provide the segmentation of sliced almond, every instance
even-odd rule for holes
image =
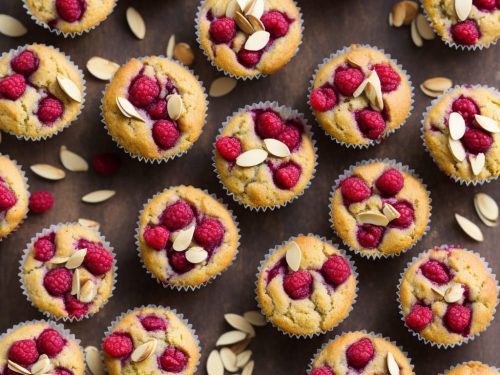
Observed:
[[[27,31],[26,27],[17,19],[9,15],[4,14],[0,14],[0,33],[10,37],[19,37],[25,35]]]
[[[268,139],[264,139],[264,143],[267,150],[270,154],[276,157],[284,158],[285,157],[289,157],[291,154],[289,149],[287,145],[280,141],[272,138],[266,138]]]
[[[246,14],[248,16],[250,15],[258,19],[260,19],[262,16],[264,12],[264,0],[253,0],[252,2],[247,5],[247,9]]]
[[[231,0],[228,4],[226,8],[225,16],[229,18],[234,18],[237,11],[241,12],[242,10],[236,1],[237,0]]]
[[[37,361],[32,365],[31,369],[31,373],[34,375],[39,375],[47,373],[51,371],[52,371],[53,367],[50,360],[46,354],[42,354]]]
[[[292,271],[296,271],[300,268],[302,257],[302,255],[301,250],[299,246],[295,241],[291,241],[287,246],[286,256],[285,256],[287,264]]]
[[[368,77],[368,82],[365,88],[365,92],[367,97],[370,102],[370,104],[374,109],[378,111],[382,111],[384,107],[383,98],[382,94],[381,83],[376,70],[373,70]]]
[[[389,221],[389,222],[400,217],[400,215],[399,211],[390,204],[389,203],[385,203],[383,207],[383,213]]]
[[[239,342],[243,340],[247,337],[247,334],[244,332],[236,330],[232,330],[234,331],[229,331],[221,335],[218,339],[216,343],[216,346],[226,346]]]
[[[158,343],[156,339],[153,339],[149,341],[142,344],[135,348],[130,357],[133,362],[142,362],[149,358],[155,351],[157,347],[157,343]]]
[[[259,51],[266,47],[270,39],[270,34],[269,32],[260,30],[255,32],[251,35],[249,37],[245,43],[245,49],[249,51]]]
[[[50,180],[60,180],[64,178],[65,174],[64,170],[55,167],[48,164],[35,164],[30,167],[30,168],[35,174],[43,178]]]
[[[436,35],[424,15],[420,14],[419,14],[416,19],[416,27],[418,32],[423,39],[427,40],[431,40],[435,39]]]
[[[248,322],[254,326],[261,327],[266,326],[267,322],[265,318],[260,312],[256,311],[246,311],[243,316]]]
[[[481,115],[476,114],[475,117],[476,122],[485,130],[491,133],[499,133],[500,131],[500,126],[499,122],[494,120],[494,119]]]
[[[212,350],[208,357],[206,366],[207,374],[210,375],[224,375],[224,366],[220,357],[220,353],[216,350]]]
[[[99,222],[92,220],[83,218],[79,218],[78,221],[79,224],[85,227],[97,230],[99,230],[100,226]]]
[[[114,190],[96,190],[98,191],[91,192],[85,195],[81,198],[83,202],[88,203],[92,203],[94,204],[103,202],[113,197],[116,193]]]
[[[87,62],[86,66],[88,71],[95,77],[101,80],[107,81],[112,79],[117,70],[119,69],[120,65],[112,61],[99,57],[95,56],[95,57],[90,58]]]
[[[209,96],[214,97],[221,97],[230,93],[235,88],[237,84],[236,80],[229,77],[221,77],[214,80],[211,84],[209,91]]]
[[[239,368],[243,368],[249,361],[250,360],[252,355],[252,351],[251,350],[247,350],[237,355],[236,360],[236,366]]]
[[[373,211],[365,211],[367,212],[362,212],[357,215],[357,220],[361,223],[366,224],[370,224],[382,226],[387,226],[389,222],[389,220],[385,215],[380,213],[381,212]]]
[[[225,347],[220,350],[220,357],[222,361],[224,367],[227,371],[231,372],[235,372],[239,369],[236,366],[236,356],[230,349]]]
[[[16,363],[8,359],[7,364],[8,369],[9,369],[17,373],[24,375],[31,375],[31,372],[27,369]]]
[[[57,265],[61,264],[65,264],[69,259],[69,257],[54,257],[48,261],[52,264]]]
[[[417,17],[418,11],[418,4],[414,1],[405,0],[403,1],[402,1],[405,7],[405,15],[403,23],[404,25],[408,25]]]
[[[192,241],[195,229],[195,225],[194,225],[189,226],[189,227],[178,232],[173,243],[173,249],[176,251],[183,251],[187,249],[190,245]]]
[[[61,162],[65,168],[71,171],[76,172],[83,172],[88,171],[89,166],[87,162],[84,158],[77,154],[69,150],[65,146],[61,146],[60,151],[60,158]]]
[[[401,27],[403,24],[405,19],[406,13],[406,8],[405,4],[401,1],[397,3],[396,3],[393,8],[391,13],[392,15],[392,22],[394,27]]]
[[[234,19],[237,25],[245,34],[249,34],[249,35],[253,34],[255,30],[250,22],[241,12],[237,11],[236,11]]]
[[[93,375],[104,375],[105,373],[104,368],[99,351],[96,347],[92,346],[87,346],[84,351],[85,353],[85,358],[87,366],[90,371]]]
[[[76,251],[71,255],[66,263],[65,267],[70,270],[75,269],[81,266],[82,265],[84,260],[87,253],[87,249],[81,249]]]
[[[473,0],[455,0],[454,3],[457,16],[460,21],[465,21],[468,17],[472,9]]]
[[[360,68],[364,68],[369,65],[369,60],[367,56],[362,52],[359,51],[355,49],[347,54],[347,61],[351,66]]]
[[[445,301],[449,303],[454,303],[459,301],[463,296],[464,290],[461,284],[454,284],[448,288],[445,293],[444,296]]]
[[[265,161],[268,155],[267,151],[260,149],[253,149],[243,153],[238,156],[236,160],[236,164],[241,167],[251,167],[256,166],[260,164]]]
[[[411,37],[414,44],[418,47],[422,47],[423,45],[423,40],[417,29],[416,23],[416,19],[411,22]]]
[[[485,164],[485,157],[484,153],[480,153],[476,155],[470,154],[468,156],[472,171],[475,176],[479,175],[483,169]]]
[[[459,140],[454,140],[450,137],[449,136],[448,141],[449,147],[452,154],[455,159],[460,162],[464,161],[466,157],[466,152],[462,144]]]
[[[236,0],[237,3],[239,7],[239,10],[244,11],[248,6],[250,2],[250,0]]]
[[[167,98],[168,102],[167,103],[167,111],[170,118],[175,121],[179,119],[185,111],[184,104],[181,96],[177,94],[172,94],[174,95],[169,95]]]
[[[185,256],[188,261],[193,264],[199,264],[205,261],[208,257],[208,252],[204,249],[201,247],[193,247],[186,251],[186,252]]]
[[[75,269],[73,276],[72,282],[71,295],[77,296],[78,299],[80,292],[80,271],[79,269]]]
[[[465,125],[465,121],[459,112],[452,112],[449,117],[449,121],[448,122],[450,135],[453,140],[458,140],[462,138],[465,132],[466,127]]]
[[[420,86],[421,91],[426,95],[432,98],[435,98],[440,96],[443,92],[432,91],[427,89],[422,83]]]
[[[391,11],[388,16],[388,22],[390,27],[393,27],[394,25],[393,18],[393,14]]]
[[[484,239],[482,232],[478,226],[468,219],[458,214],[455,214],[455,218],[457,222],[463,231],[470,237],[475,240],[481,243]]]
[[[252,339],[249,337],[247,337],[247,338],[241,341],[234,344],[229,345],[228,347],[237,355],[244,351],[249,345]]]
[[[126,12],[126,16],[127,22],[133,34],[139,39],[144,39],[146,32],[146,26],[144,21],[142,17],[138,11],[134,7],[129,7]]]
[[[90,303],[94,299],[97,294],[97,287],[95,284],[92,280],[88,280],[81,286],[78,300],[84,303]]]
[[[358,87],[354,92],[353,95],[354,98],[358,97],[364,92],[366,87],[369,82],[369,80],[367,77]]]
[[[390,375],[399,375],[400,373],[400,371],[399,366],[391,352],[388,352],[387,357],[387,367]]]
[[[117,97],[116,99],[116,103],[119,109],[125,117],[130,118],[134,118],[140,121],[145,122],[144,118],[141,115],[136,109],[131,102],[127,99],[123,97]]]
[[[224,317],[228,324],[232,326],[234,328],[238,330],[242,331],[246,333],[252,337],[254,337],[256,333],[253,327],[243,316],[236,314],[225,314]]]
[[[261,20],[251,14],[247,15],[247,18],[250,23],[255,31],[263,31],[265,30],[265,26]]]
[[[443,297],[445,292],[444,292],[442,288],[438,288],[438,287],[431,286],[431,290],[433,291],[442,297]]]
[[[434,92],[443,92],[447,90],[452,87],[453,83],[449,78],[443,77],[435,77],[428,79],[423,82],[422,85],[427,89]]]
[[[499,216],[499,209],[497,204],[495,200],[490,196],[484,193],[477,193],[474,198],[475,205],[477,210],[486,218],[492,221],[497,221]]]
[[[176,41],[175,34],[172,34],[169,39],[167,45],[166,52],[166,56],[169,58],[173,58],[174,54],[175,47],[176,45]]]
[[[254,368],[254,361],[251,361],[247,363],[243,369],[241,375],[252,375]]]
[[[81,103],[82,99],[82,94],[78,86],[71,79],[64,76],[60,74],[57,74],[56,78],[59,85],[63,92],[70,98],[74,101]]]
[[[190,45],[186,43],[180,43],[175,46],[173,55],[177,60],[181,62],[185,65],[187,66],[191,66],[194,62],[195,58],[194,53]]]

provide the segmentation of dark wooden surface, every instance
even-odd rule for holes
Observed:
[[[392,6],[392,0],[365,1],[300,0],[305,20],[305,35],[301,50],[286,68],[274,76],[255,82],[240,83],[232,95],[210,101],[208,122],[200,139],[187,155],[166,164],[152,166],[130,159],[115,147],[100,121],[99,105],[104,84],[85,73],[87,81],[87,100],[83,113],[77,122],[61,134],[45,142],[27,143],[5,135],[0,150],[20,162],[26,171],[33,162],[59,164],[58,151],[62,144],[89,158],[96,152],[118,151],[124,160],[120,173],[107,179],[92,172],[81,174],[69,172],[65,180],[53,184],[28,173],[31,191],[46,189],[55,193],[56,205],[50,212],[41,216],[31,215],[18,231],[0,244],[0,332],[23,320],[43,317],[26,300],[21,293],[17,274],[20,255],[27,241],[37,232],[53,223],[75,220],[80,217],[91,218],[100,222],[102,232],[114,247],[118,256],[119,275],[115,294],[103,311],[91,319],[67,326],[87,345],[99,345],[104,331],[117,314],[132,307],[150,303],[167,305],[185,314],[197,330],[203,347],[203,356],[198,373],[205,374],[205,361],[218,336],[229,328],[224,322],[223,313],[240,313],[255,308],[254,283],[257,266],[269,248],[295,234],[313,232],[338,241],[328,224],[328,197],[331,185],[339,173],[356,161],[377,157],[391,157],[409,165],[421,175],[432,191],[433,207],[431,232],[412,251],[396,259],[376,262],[354,257],[360,275],[358,301],[348,319],[331,333],[309,340],[297,340],[286,337],[270,326],[260,329],[251,347],[256,363],[255,374],[304,374],[311,357],[320,345],[343,331],[363,329],[378,332],[395,340],[409,352],[418,374],[435,374],[460,361],[476,359],[500,367],[498,340],[500,325],[498,318],[481,337],[462,347],[444,351],[425,346],[407,332],[398,315],[396,299],[397,282],[404,265],[417,253],[434,245],[446,243],[459,243],[482,254],[498,274],[499,269],[498,230],[484,228],[485,242],[476,243],[466,237],[454,222],[453,213],[458,212],[480,222],[474,213],[472,198],[475,191],[486,191],[499,200],[498,181],[477,189],[457,186],[441,173],[424,151],[419,135],[421,116],[429,101],[417,88],[415,95],[415,108],[407,124],[379,146],[362,151],[347,150],[333,143],[314,122],[306,104],[306,93],[310,78],[317,64],[332,52],[352,43],[369,43],[385,49],[398,59],[412,76],[415,85],[432,76],[447,75],[457,83],[479,83],[500,87],[499,46],[479,53],[464,53],[449,49],[438,40],[426,43],[420,50],[412,45],[409,28],[394,30],[387,25],[387,15]],[[212,143],[219,126],[226,116],[240,107],[261,100],[275,100],[304,112],[313,126],[319,149],[319,169],[311,187],[299,200],[280,211],[261,213],[247,211],[226,197],[211,168]],[[169,185],[188,184],[207,189],[225,200],[235,212],[241,224],[242,243],[236,263],[215,282],[197,292],[181,293],[163,289],[146,274],[140,265],[134,244],[134,234],[138,211],[150,196]],[[186,41],[196,49],[194,69],[207,86],[218,75],[196,46],[193,20],[198,0],[175,0],[121,1],[109,19],[92,32],[76,39],[65,39],[36,26],[25,13],[19,0],[0,1],[0,13],[7,13],[22,19],[30,32],[19,40],[0,36],[0,52],[26,43],[39,42],[55,45],[68,54],[83,70],[88,59],[96,54],[122,63],[131,57],[164,53],[169,36],[175,32],[178,41]],[[135,5],[147,21],[147,36],[142,42],[134,38],[125,22],[125,10],[128,5]],[[113,199],[101,205],[92,206],[79,202],[82,194],[100,188],[116,189],[118,193]]]

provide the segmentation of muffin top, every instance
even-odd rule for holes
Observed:
[[[136,309],[121,316],[111,329],[103,341],[104,358],[105,364],[110,375],[128,374],[154,374],[165,371],[170,374],[189,375],[194,374],[200,357],[200,350],[197,337],[189,324],[174,312],[162,307],[148,306]]]
[[[342,175],[338,184],[334,189],[331,200],[331,220],[333,228],[349,247],[362,255],[373,257],[397,255],[405,251],[419,240],[425,232],[430,218],[430,198],[424,185],[403,166],[390,160],[375,160],[354,167]]]
[[[460,86],[452,89],[434,102],[423,122],[423,136],[426,147],[437,164],[444,172],[455,180],[475,183],[496,179],[500,174],[500,92],[482,87]]]
[[[103,101],[103,115],[108,131],[116,142],[133,156],[151,160],[167,160],[172,157],[186,152],[200,136],[204,123],[207,110],[204,89],[194,75],[180,64],[166,58],[153,56],[138,59],[134,58],[119,68],[105,91]]]
[[[80,319],[96,312],[107,302],[112,293],[115,279],[114,262],[114,256],[105,240],[100,234],[93,230],[76,223],[52,225],[35,236],[26,249],[21,265],[22,281],[25,293],[32,304],[45,313],[57,318],[72,319]]]
[[[356,275],[354,266],[343,252],[325,240],[313,235],[300,235],[285,242],[274,250],[262,264],[258,276],[257,293],[258,301],[265,316],[276,326],[287,333],[299,336],[309,336],[331,330],[348,316],[356,297]]]
[[[40,374],[49,373],[57,375],[83,375],[85,371],[83,352],[73,336],[61,326],[51,322],[39,321],[32,321],[23,323],[11,329],[0,338],[0,370],[3,374],[28,373],[32,372]]]
[[[402,125],[409,114],[412,101],[412,91],[408,77],[397,64],[381,51],[368,46],[352,45],[329,58],[319,67],[314,77],[309,100],[317,120],[324,130],[331,136],[341,143],[349,145],[368,146],[385,137]]]
[[[312,368],[308,375],[328,375],[353,373],[360,374],[378,374],[395,373],[395,369],[399,369],[399,374],[404,375],[408,375],[413,374],[413,368],[410,361],[402,351],[395,345],[389,341],[377,335],[360,331],[346,333],[329,342],[324,349],[313,359]]]
[[[215,158],[215,167],[221,182],[239,203],[251,208],[261,209],[272,208],[284,205],[295,198],[301,195],[308,186],[314,174],[316,159],[314,144],[302,115],[285,107],[281,107],[276,103],[261,103],[246,107],[231,117],[220,132],[216,145]]]
[[[425,339],[441,345],[448,345],[459,344],[485,330],[493,318],[493,314],[498,301],[497,295],[498,291],[495,277],[479,256],[465,249],[458,247],[445,246],[432,249],[424,253],[411,263],[404,273],[400,285],[400,303],[406,325]]]
[[[37,140],[50,136],[60,131],[74,120],[78,115],[83,106],[84,86],[82,77],[76,66],[63,54],[53,47],[37,44],[32,44],[21,47],[3,54],[0,58],[0,130],[28,139]],[[71,98],[60,84],[61,79],[65,85],[72,85],[73,89],[78,97]]]
[[[202,5],[198,17],[198,40],[205,53],[218,69],[237,77],[257,77],[261,75],[273,74],[285,66],[297,52],[302,39],[302,23],[300,11],[293,0],[205,0]]]
[[[153,197],[145,206],[139,218],[138,242],[141,258],[148,271],[162,283],[166,286],[187,288],[200,286],[219,274],[229,266],[236,255],[239,243],[239,234],[237,226],[231,212],[219,201],[207,193],[194,187],[181,185],[167,189]]]
[[[471,362],[466,362],[459,365],[445,372],[444,375],[496,375],[500,374],[500,372],[497,370],[477,361],[469,361]]]

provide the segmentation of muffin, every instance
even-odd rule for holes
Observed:
[[[297,52],[302,41],[302,16],[299,9],[293,0],[203,0],[199,8],[196,23],[197,39],[206,56],[217,69],[236,78],[251,79],[275,73],[284,67],[293,57]]]
[[[329,375],[353,373],[360,374],[391,374],[410,375],[414,373],[411,361],[407,356],[400,348],[390,341],[376,334],[363,331],[347,332],[336,337],[321,348],[312,361],[309,367],[308,375]]]
[[[82,110],[85,93],[83,74],[73,62],[56,48],[39,44],[32,44],[23,46],[5,53],[0,58],[0,130],[27,140],[36,140],[45,139],[52,136],[71,124],[77,117]],[[66,86],[71,86],[71,92]]]
[[[497,179],[500,174],[500,93],[493,89],[485,87],[464,85],[453,88],[432,102],[424,116],[422,130],[422,137],[426,148],[435,162],[442,171],[456,182],[475,185]]]
[[[83,375],[85,371],[84,356],[77,339],[61,325],[41,320],[21,323],[10,329],[0,337],[0,372],[4,374],[28,374],[32,372],[38,374],[50,373],[56,375]]]
[[[316,151],[310,130],[303,115],[292,109],[282,106],[275,102],[266,102],[247,106],[235,113],[223,124],[215,145],[214,166],[219,179],[225,189],[239,203],[250,209],[263,210],[276,208],[284,205],[302,195],[314,176],[316,164]]]
[[[236,220],[226,206],[205,191],[189,186],[182,185],[169,188],[151,198],[145,205],[139,217],[136,239],[140,257],[146,270],[164,286],[179,289],[194,289],[202,286],[228,268],[236,257],[239,245],[239,232]]]
[[[301,337],[309,337],[331,330],[348,316],[356,299],[357,293],[357,274],[354,265],[344,252],[327,240],[314,235],[310,234],[294,237],[271,250],[259,268],[257,284],[257,300],[265,317],[277,328],[290,336]]]
[[[362,147],[367,147],[375,144],[403,125],[411,111],[413,89],[408,75],[398,64],[381,50],[368,46],[354,44],[333,54],[321,64],[316,71],[311,84],[309,99],[313,112],[319,124],[330,137],[345,146]]]
[[[131,310],[123,314],[115,320],[107,331],[106,336],[103,341],[104,361],[109,375],[132,374],[153,374],[161,372],[173,373],[183,375],[194,375],[200,356],[199,340],[191,325],[180,315],[168,308],[154,306],[150,305]]]
[[[442,374],[445,375],[496,375],[500,374],[499,369],[490,367],[478,361],[468,361],[453,367]]]
[[[20,225],[27,215],[28,211],[28,202],[29,196],[27,180],[23,171],[19,165],[7,156],[0,154],[0,241],[14,231]]]
[[[51,226],[32,238],[21,259],[20,274],[23,291],[31,303],[48,317],[66,320],[80,320],[96,313],[105,305],[112,294],[114,287],[116,275],[115,259],[112,248],[98,232],[94,230],[76,223],[65,223]]]
[[[193,74],[179,63],[163,57],[152,56],[132,59],[120,67],[105,90],[102,105],[102,115],[108,131],[117,144],[133,157],[148,161],[165,161],[186,152],[200,136],[205,121],[207,106],[204,88]]]
[[[359,163],[343,173],[335,183],[330,202],[331,226],[349,248],[359,254],[366,257],[376,258],[400,255],[416,244],[427,231],[431,216],[430,196],[425,186],[417,176],[409,168],[398,163],[393,160],[370,160]]]
[[[399,287],[399,294],[400,310],[406,325],[417,337],[427,343],[441,347],[451,347],[469,341],[486,329],[493,319],[498,299],[498,290],[496,278],[485,261],[476,254],[458,246],[446,246],[434,248],[413,259],[402,275]]]

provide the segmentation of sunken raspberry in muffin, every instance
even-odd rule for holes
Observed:
[[[399,287],[399,298],[401,313],[407,327],[420,339],[427,343],[441,347],[459,345],[472,339],[486,329],[492,320],[498,300],[498,288],[495,276],[483,259],[474,253],[458,246],[440,246],[425,252],[411,261],[402,275]]]
[[[199,341],[193,328],[182,316],[167,308],[149,305],[134,309],[123,314],[108,329],[102,345],[105,365],[110,375],[126,374],[135,375],[166,373],[170,374],[191,375],[195,373],[200,357]]]
[[[330,209],[332,227],[347,246],[360,255],[375,258],[399,255],[414,245],[425,234],[430,218],[430,197],[423,183],[406,167],[392,160],[385,159],[362,162],[345,171],[337,181],[332,193]]]
[[[491,367],[482,363],[478,361],[468,361],[470,362],[465,362],[455,366],[440,375],[499,375],[500,371],[496,368]]]
[[[185,153],[200,136],[205,120],[207,108],[204,89],[202,85],[190,71],[178,63],[166,58],[153,56],[138,59],[134,58],[120,67],[107,87],[104,94],[102,106],[102,115],[109,133],[119,146],[132,156],[137,157],[141,160],[161,162]],[[129,107],[129,112],[123,109],[120,100],[125,101]],[[131,115],[130,111],[136,113]]]
[[[396,62],[379,50],[368,46],[363,46],[355,44],[336,53],[320,65],[314,75],[309,98],[309,102],[316,118],[320,125],[328,135],[343,145],[358,147],[366,147],[376,143],[403,125],[410,113],[412,102],[412,87],[408,76]]]
[[[220,181],[237,202],[248,208],[260,210],[271,209],[282,206],[302,195],[314,176],[316,161],[314,142],[305,119],[298,112],[274,103],[267,102],[247,106],[231,116],[223,126],[216,141],[214,163]]]
[[[84,83],[83,76],[74,63],[66,56],[53,47],[37,44],[32,44],[17,48],[3,54],[0,58],[0,130],[27,140],[38,140],[47,138],[61,131],[76,119],[83,107],[84,91]],[[80,95],[80,101],[70,98],[61,87],[58,82],[58,76],[72,81]]]
[[[356,299],[357,291],[356,270],[353,264],[343,251],[324,239],[310,234],[292,238],[272,250],[259,268],[257,287],[257,299],[264,315],[270,322],[283,332],[293,336],[311,336],[331,330],[348,316]],[[292,256],[296,261],[289,261]]]
[[[173,288],[193,289],[201,286],[216,277],[231,265],[237,253],[239,242],[239,231],[235,219],[227,208],[215,198],[206,192],[191,186],[183,185],[169,188],[158,194],[148,201],[140,215],[138,224],[137,243],[141,259],[148,272],[163,285]]]
[[[115,259],[112,249],[102,236],[94,230],[76,223],[65,223],[51,226],[35,236],[29,244],[21,261],[21,280],[24,293],[32,304],[49,317],[66,320],[80,320],[96,313],[105,305],[113,292],[116,275]]]
[[[237,78],[256,78],[266,75],[275,73],[284,67],[298,51],[302,38],[302,17],[299,9],[293,0],[205,0],[201,3],[197,17],[197,29],[198,41],[207,57],[217,69]]]

